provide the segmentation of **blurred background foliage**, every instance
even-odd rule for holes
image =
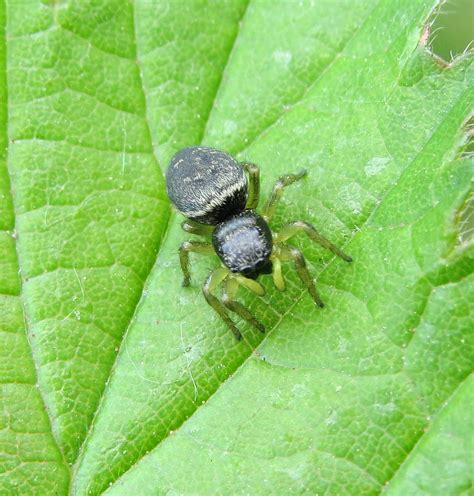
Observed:
[[[449,0],[442,4],[432,26],[431,35],[431,44],[433,52],[448,62],[465,51],[469,48],[473,48],[474,32],[474,0]]]
[[[458,56],[470,49],[474,49],[474,0],[448,0],[440,6],[439,10],[435,17],[431,30],[430,37],[430,45],[433,52],[447,62],[451,62],[453,58]],[[465,242],[471,240],[474,232],[474,191],[470,198],[466,203],[466,207],[460,214],[460,242]],[[474,116],[468,124],[470,128],[470,134],[467,145],[465,149],[465,156],[474,156]]]

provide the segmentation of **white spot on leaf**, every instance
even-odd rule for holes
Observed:
[[[363,192],[360,186],[356,183],[351,183],[342,187],[339,191],[338,198],[355,214],[359,214],[362,209],[362,198]]]
[[[332,411],[328,417],[325,420],[326,425],[334,425],[337,421],[338,415],[336,411]]]
[[[237,129],[237,124],[235,121],[231,120],[225,120],[224,125],[224,134],[226,135],[230,135],[236,131]]]
[[[366,176],[372,176],[376,175],[385,169],[387,165],[391,160],[391,157],[375,157],[368,161],[364,169]]]
[[[285,67],[288,67],[292,59],[292,53],[289,51],[281,50],[277,50],[273,52],[272,57],[273,55],[273,60],[279,64]]]

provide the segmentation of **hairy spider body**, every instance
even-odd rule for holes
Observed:
[[[169,197],[178,210],[186,217],[197,222],[211,225],[215,225],[244,210],[247,198],[247,182],[244,170],[236,160],[225,152],[205,147],[184,148],[174,156],[167,171],[167,188]]]
[[[271,256],[273,244],[272,233],[266,221],[253,210],[245,210],[217,225],[212,236],[212,243],[215,250],[222,262],[232,273],[240,273],[249,279],[255,279],[261,274],[270,274],[272,270]]]
[[[235,313],[261,331],[265,331],[263,324],[253,316],[249,310],[235,299],[239,286],[243,286],[259,295],[264,295],[264,289],[256,280],[261,274],[271,274],[278,290],[286,289],[280,262],[292,261],[301,280],[307,288],[316,305],[320,307],[324,306],[308,270],[302,252],[285,242],[296,234],[303,232],[311,239],[348,262],[353,260],[319,233],[312,225],[303,221],[293,221],[283,226],[278,233],[272,233],[269,224],[285,187],[304,177],[307,172],[282,176],[276,183],[261,215],[256,212],[259,196],[259,169],[255,164],[237,162],[233,157],[222,151],[206,147],[197,146],[183,149],[172,158],[166,177],[168,194],[175,207],[188,219],[182,223],[182,229],[193,234],[211,236],[213,241],[184,241],[180,247],[179,254],[184,286],[190,286],[189,252],[218,255],[223,265],[210,274],[202,288],[206,300],[220,316],[237,338],[241,340],[241,333],[229,315],[229,311]],[[218,298],[213,292],[222,284],[222,298]]]

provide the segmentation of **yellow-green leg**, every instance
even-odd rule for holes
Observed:
[[[189,258],[189,253],[193,252],[205,254],[214,254],[214,250],[212,245],[210,242],[192,241],[184,241],[181,245],[179,249],[179,253],[180,263],[183,274],[183,281],[182,285],[185,287],[190,285]]]
[[[238,279],[230,277],[225,282],[223,290],[222,301],[227,308],[235,313],[255,327],[264,334],[265,328],[263,324],[253,316],[251,312],[242,304],[234,299],[235,298],[239,285]]]
[[[282,246],[280,253],[280,257],[282,261],[293,261],[297,272],[302,282],[304,283],[317,306],[322,308],[324,305],[307,268],[305,259],[301,251],[296,248],[289,246]]]
[[[352,262],[352,258],[346,254],[331,242],[320,234],[315,228],[315,227],[308,223],[303,221],[293,221],[283,226],[276,236],[275,241],[277,243],[285,242],[286,241],[293,236],[302,232],[308,235],[309,238],[330,251],[347,262]]]
[[[242,162],[241,164],[244,169],[248,174],[249,178],[248,191],[248,197],[246,205],[246,209],[256,209],[259,200],[260,180],[260,175],[258,166],[252,163]]]
[[[236,279],[239,284],[243,286],[257,294],[257,295],[262,296],[266,293],[263,287],[258,281],[250,279],[245,277],[240,274],[233,274],[232,277]]]
[[[289,185],[297,181],[306,176],[307,172],[304,170],[296,174],[290,174],[282,176],[278,179],[274,186],[271,194],[267,202],[264,207],[263,212],[263,217],[269,222],[272,217],[285,188]]]
[[[242,340],[242,335],[229,316],[226,308],[220,300],[214,295],[212,293],[217,287],[220,284],[225,280],[229,273],[228,269],[221,267],[212,272],[206,281],[203,287],[203,293],[207,302],[216,312],[222,319],[233,333],[237,340]]]
[[[285,290],[285,281],[282,273],[281,260],[280,256],[281,254],[279,248],[275,246],[274,253],[272,256],[272,263],[273,267],[272,274],[273,281],[278,290],[283,291]]]
[[[213,233],[214,226],[210,225],[202,224],[192,220],[188,219],[180,223],[183,230],[192,234],[201,235],[209,235]]]

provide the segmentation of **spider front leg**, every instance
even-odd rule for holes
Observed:
[[[214,254],[214,248],[210,242],[192,241],[184,241],[181,245],[179,249],[179,253],[180,263],[183,274],[183,279],[182,286],[186,287],[190,285],[189,258],[189,253],[192,252],[207,254]]]
[[[252,163],[242,162],[241,165],[248,174],[249,178],[248,189],[248,198],[246,204],[246,209],[256,209],[259,200],[260,182],[260,175],[258,166]]]
[[[303,232],[307,234],[309,238],[330,251],[347,262],[352,262],[352,257],[347,255],[335,245],[319,233],[315,228],[315,227],[308,223],[303,221],[293,221],[283,226],[276,236],[275,241],[277,243],[285,242],[286,241],[293,236],[299,233]]]
[[[206,281],[203,287],[203,293],[205,298],[208,303],[218,314],[223,320],[238,340],[242,340],[242,335],[228,314],[228,310],[232,311],[264,333],[265,328],[251,313],[246,307],[234,299],[239,286],[241,285],[246,287],[259,295],[264,294],[264,289],[258,282],[246,278],[240,275],[232,274],[226,267],[220,267],[213,271]],[[220,301],[212,292],[222,283],[224,283],[222,301]]]
[[[273,281],[278,290],[283,291],[285,290],[285,281],[282,273],[281,260],[281,251],[279,247],[275,247],[273,255],[271,256],[272,266],[273,266],[272,275]]]
[[[324,305],[316,288],[313,280],[307,268],[305,259],[301,251],[294,247],[282,245],[280,249],[278,257],[283,261],[293,261],[297,272],[302,282],[304,283],[317,306],[322,308]]]
[[[282,196],[284,189],[291,184],[303,178],[308,173],[304,170],[296,174],[290,174],[282,176],[278,179],[274,186],[271,194],[267,202],[264,207],[262,216],[269,223]]]
[[[265,331],[265,327],[259,320],[254,317],[247,307],[235,300],[235,298],[239,285],[239,278],[235,277],[229,277],[225,282],[223,292],[222,301],[227,308],[235,313],[262,332],[263,334]]]
[[[242,340],[242,335],[229,316],[226,308],[220,300],[214,295],[212,293],[217,287],[220,284],[226,279],[229,274],[229,270],[220,266],[210,274],[203,286],[203,293],[207,302],[223,320],[233,333],[237,340]]]

